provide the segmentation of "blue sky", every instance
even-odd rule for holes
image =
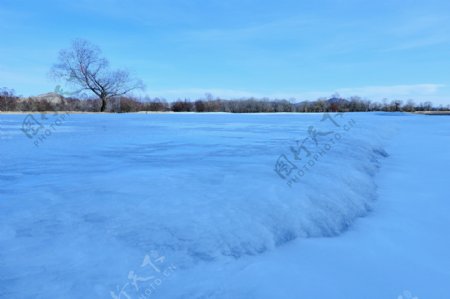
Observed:
[[[186,0],[144,1],[88,0],[70,1],[40,1],[0,0],[0,29],[2,40],[0,47],[0,86],[12,87],[21,95],[41,94],[53,90],[58,83],[51,80],[47,74],[60,49],[67,47],[74,38],[85,38],[98,45],[114,67],[126,68],[145,81],[147,95],[169,98],[188,97],[194,99],[208,92],[216,96],[231,97],[258,96],[294,98],[311,100],[337,92],[344,96],[357,95],[378,101],[384,98],[423,101],[430,100],[438,104],[450,105],[450,1],[440,1],[384,1],[333,0],[317,1],[253,1],[249,0],[207,1]]]

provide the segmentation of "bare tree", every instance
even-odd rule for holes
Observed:
[[[86,40],[79,39],[74,41],[69,49],[64,49],[60,51],[57,63],[52,67],[50,74],[57,79],[64,79],[69,83],[82,89],[90,91],[100,98],[102,103],[100,108],[101,112],[105,111],[108,99],[125,95],[133,90],[145,88],[142,81],[131,77],[128,71],[122,70],[110,70],[108,60],[103,57],[100,49]]]

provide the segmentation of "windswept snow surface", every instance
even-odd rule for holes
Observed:
[[[365,114],[340,114],[151,114],[35,116],[47,128],[55,118],[61,120],[45,139],[29,139],[22,130],[25,115],[0,115],[1,145],[0,208],[0,298],[341,298],[395,298],[407,289],[422,291],[423,296],[439,294],[430,282],[431,274],[438,280],[449,279],[448,264],[435,262],[446,255],[444,248],[436,249],[433,244],[448,247],[448,242],[434,238],[440,230],[448,236],[450,222],[444,219],[446,190],[437,186],[425,190],[418,180],[423,175],[431,186],[448,174],[450,118],[377,113]],[[289,161],[289,175],[276,161]],[[399,177],[414,173],[409,186]],[[426,246],[416,239],[415,233],[426,238]],[[417,164],[424,154],[432,161]],[[424,206],[423,196],[434,208]],[[407,286],[409,277],[415,285]],[[440,166],[436,171],[428,164]],[[429,251],[434,256],[424,258]],[[411,274],[418,269],[424,273]]]

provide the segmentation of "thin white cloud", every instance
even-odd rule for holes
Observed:
[[[422,37],[402,42],[392,47],[385,50],[385,52],[398,51],[407,50],[425,47],[437,45],[446,43],[450,41],[450,39],[446,36],[425,36],[427,37]]]
[[[346,95],[359,95],[367,97],[373,97],[377,98],[384,97],[388,98],[397,97],[409,97],[426,96],[433,95],[437,94],[440,88],[445,86],[441,84],[416,84],[414,85],[402,85],[380,86],[370,86],[351,88],[343,88],[337,89],[337,92]]]
[[[5,87],[15,89],[20,95],[27,96],[45,93],[45,92],[52,91],[55,84],[51,82],[46,78],[45,74],[46,70],[38,68],[31,68],[24,70],[23,69],[15,71],[16,70],[10,70],[0,66],[0,80],[1,84],[0,88]]]
[[[264,38],[266,39],[271,37],[290,36],[290,38],[295,38],[300,33],[304,32],[316,22],[320,20],[298,16],[296,18],[292,18],[277,20],[275,20],[268,22],[232,28],[208,28],[184,31],[184,37],[186,40],[205,41],[240,41],[255,38]]]
[[[432,15],[419,15],[409,16],[408,18],[404,18],[394,26],[388,30],[389,35],[391,35],[394,40],[393,46],[386,49],[385,52],[406,50],[438,45],[448,43],[450,40],[448,33],[449,29],[449,17],[436,14]]]

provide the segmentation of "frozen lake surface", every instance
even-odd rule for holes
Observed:
[[[450,170],[450,116],[425,116],[390,113],[302,114],[180,114],[118,114],[0,115],[0,298],[356,298],[397,298],[406,290],[419,298],[450,298],[450,259],[448,254],[450,229],[448,179]]]

